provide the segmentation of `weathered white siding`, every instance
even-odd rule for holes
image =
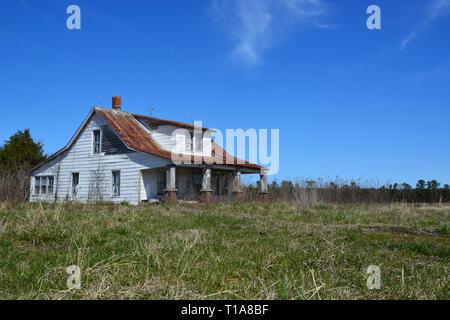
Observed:
[[[158,143],[161,147],[162,148],[169,151],[173,151],[176,146],[176,139],[172,138],[172,134],[177,128],[177,127],[169,125],[163,125],[156,128],[157,129],[151,131],[152,138],[154,139],[156,143]]]
[[[126,201],[132,204],[138,204],[139,196],[139,170],[151,168],[164,167],[168,164],[169,160],[143,153],[130,151],[130,153],[125,153],[112,155],[92,154],[93,131],[101,129],[101,125],[108,125],[100,116],[95,113],[71,148],[56,158],[32,172],[30,201],[54,201],[56,193],[59,201],[68,200],[81,202],[100,201],[122,202]],[[53,195],[34,195],[34,176],[54,176],[55,182],[55,190]],[[112,171],[120,170],[120,196],[112,197]],[[79,172],[79,184],[77,196],[71,195],[72,172]],[[141,196],[146,193],[142,189]]]

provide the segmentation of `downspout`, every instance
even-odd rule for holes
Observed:
[[[138,205],[142,204],[141,203],[141,170],[139,170],[139,187],[138,191],[139,189],[138,198]]]
[[[55,196],[54,203],[56,203],[58,198],[59,179],[60,174],[61,160],[61,156],[59,156],[57,161],[58,163],[56,179],[54,187],[55,191]]]

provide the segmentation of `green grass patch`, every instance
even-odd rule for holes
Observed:
[[[325,204],[309,207],[284,204],[240,203],[203,205],[187,204],[172,204],[135,207],[125,203],[118,205],[103,203],[98,205],[62,204],[0,204],[0,299],[449,299],[450,236],[447,229],[450,224],[450,206],[372,205],[341,205]],[[380,290],[369,290],[366,285],[368,265],[380,266],[382,284]],[[66,266],[79,265],[81,272],[81,290],[68,290]]]

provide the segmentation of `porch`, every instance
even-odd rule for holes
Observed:
[[[216,165],[192,165],[178,166],[171,164],[163,167],[141,170],[139,176],[139,203],[152,203],[166,201],[195,202],[200,202],[207,203],[221,201],[240,201],[242,197],[241,174],[260,174],[260,200],[265,202],[268,198],[267,175],[266,171],[258,169]]]

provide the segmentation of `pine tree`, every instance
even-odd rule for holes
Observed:
[[[0,149],[0,164],[7,167],[14,167],[23,166],[29,169],[43,161],[46,157],[43,150],[43,144],[40,142],[35,142],[31,137],[29,128],[23,131],[19,130],[17,133],[10,137]]]

